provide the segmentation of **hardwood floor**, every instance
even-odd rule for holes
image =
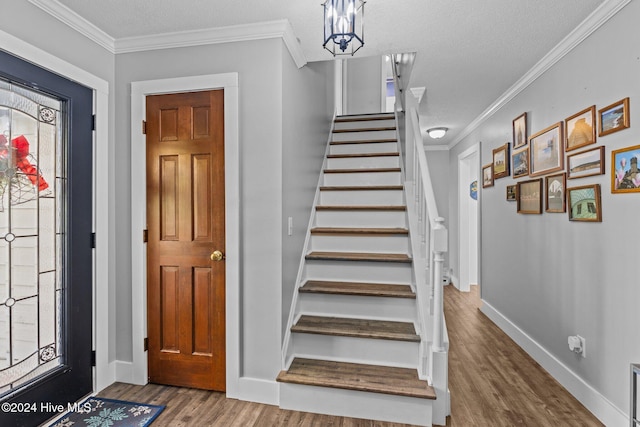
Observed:
[[[509,338],[478,310],[480,303],[477,286],[472,287],[472,293],[460,293],[451,285],[445,288],[445,311],[450,341],[449,366],[449,381],[452,416],[448,417],[446,426],[455,427],[490,427],[513,426],[542,427],[599,426],[603,425]],[[145,386],[138,386],[116,383],[99,394],[104,397],[168,406],[151,426],[189,427],[193,426],[258,427],[283,426],[312,427],[408,427],[403,424],[388,423],[283,410],[273,406],[228,399],[221,393],[150,384]]]

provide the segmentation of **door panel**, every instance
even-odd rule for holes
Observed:
[[[224,251],[224,121],[223,90],[152,96],[147,97],[147,212],[148,234],[147,284],[149,353],[149,381],[158,383],[225,391],[225,262],[212,260],[211,255],[214,250]]]

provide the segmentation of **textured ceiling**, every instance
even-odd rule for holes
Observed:
[[[451,130],[438,144],[448,144],[466,127],[597,8],[604,0],[368,0],[365,7],[365,45],[356,56],[371,56],[392,53],[417,52],[409,87],[427,87],[420,106],[421,128],[445,126]],[[231,1],[209,0],[57,0],[115,39],[284,19],[289,19],[308,61],[332,60],[331,55],[322,49],[322,13],[321,0],[251,0]],[[436,143],[427,137],[425,143]]]

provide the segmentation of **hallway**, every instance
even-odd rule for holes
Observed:
[[[603,426],[600,422],[483,314],[477,309],[480,305],[478,286],[472,286],[470,293],[461,293],[452,285],[444,287],[445,313],[450,338],[449,383],[451,394],[452,416],[447,418],[447,427],[491,427],[524,426],[528,427]],[[354,427],[406,427],[405,425],[329,416],[283,410],[273,406],[227,399],[222,393],[157,385],[138,386],[116,383],[98,395],[105,397],[168,406],[154,423],[153,427],[168,426],[207,426],[268,427],[275,426],[322,427],[331,426]]]

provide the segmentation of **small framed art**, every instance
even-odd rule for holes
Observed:
[[[493,168],[493,163],[492,163],[485,165],[482,167],[482,171],[483,187],[484,188],[490,187],[494,185]]]
[[[509,176],[510,174],[510,167],[509,146],[508,142],[504,144],[504,145],[493,150],[493,175],[494,179],[497,179]]]
[[[580,178],[595,175],[600,175],[605,173],[604,166],[604,147],[601,146],[578,153],[567,155],[567,166],[568,178],[571,179]]]
[[[527,114],[526,112],[515,118],[512,122],[513,144],[514,149],[522,147],[527,144]]]
[[[542,178],[532,180],[517,182],[517,212],[525,214],[542,214]]]
[[[640,157],[640,145],[636,145],[612,151],[611,178],[611,189],[612,193],[619,193],[640,192],[640,170],[638,164]]]
[[[529,142],[530,159],[529,168],[529,174],[531,177],[543,175],[563,170],[564,166],[563,133],[563,123],[559,122],[531,136]]]
[[[545,178],[545,187],[546,191],[545,196],[545,211],[552,213],[562,213],[566,212],[566,175],[564,172],[559,174],[547,176]]]
[[[596,142],[595,110],[595,106],[592,106],[579,112],[565,120],[566,137],[565,138],[565,151],[570,151]]]
[[[526,147],[519,150],[513,152],[512,157],[512,174],[513,178],[518,178],[530,175],[529,174],[529,147]]]
[[[602,218],[600,192],[600,184],[592,184],[583,186],[569,188],[567,189],[569,220],[574,221],[601,222]]]
[[[630,127],[629,110],[629,99],[628,97],[609,105],[603,108],[598,111],[599,119],[599,135],[600,137],[625,129]]]
[[[517,184],[513,184],[515,185],[507,185],[506,188],[506,200],[509,201],[516,201],[517,199]]]

